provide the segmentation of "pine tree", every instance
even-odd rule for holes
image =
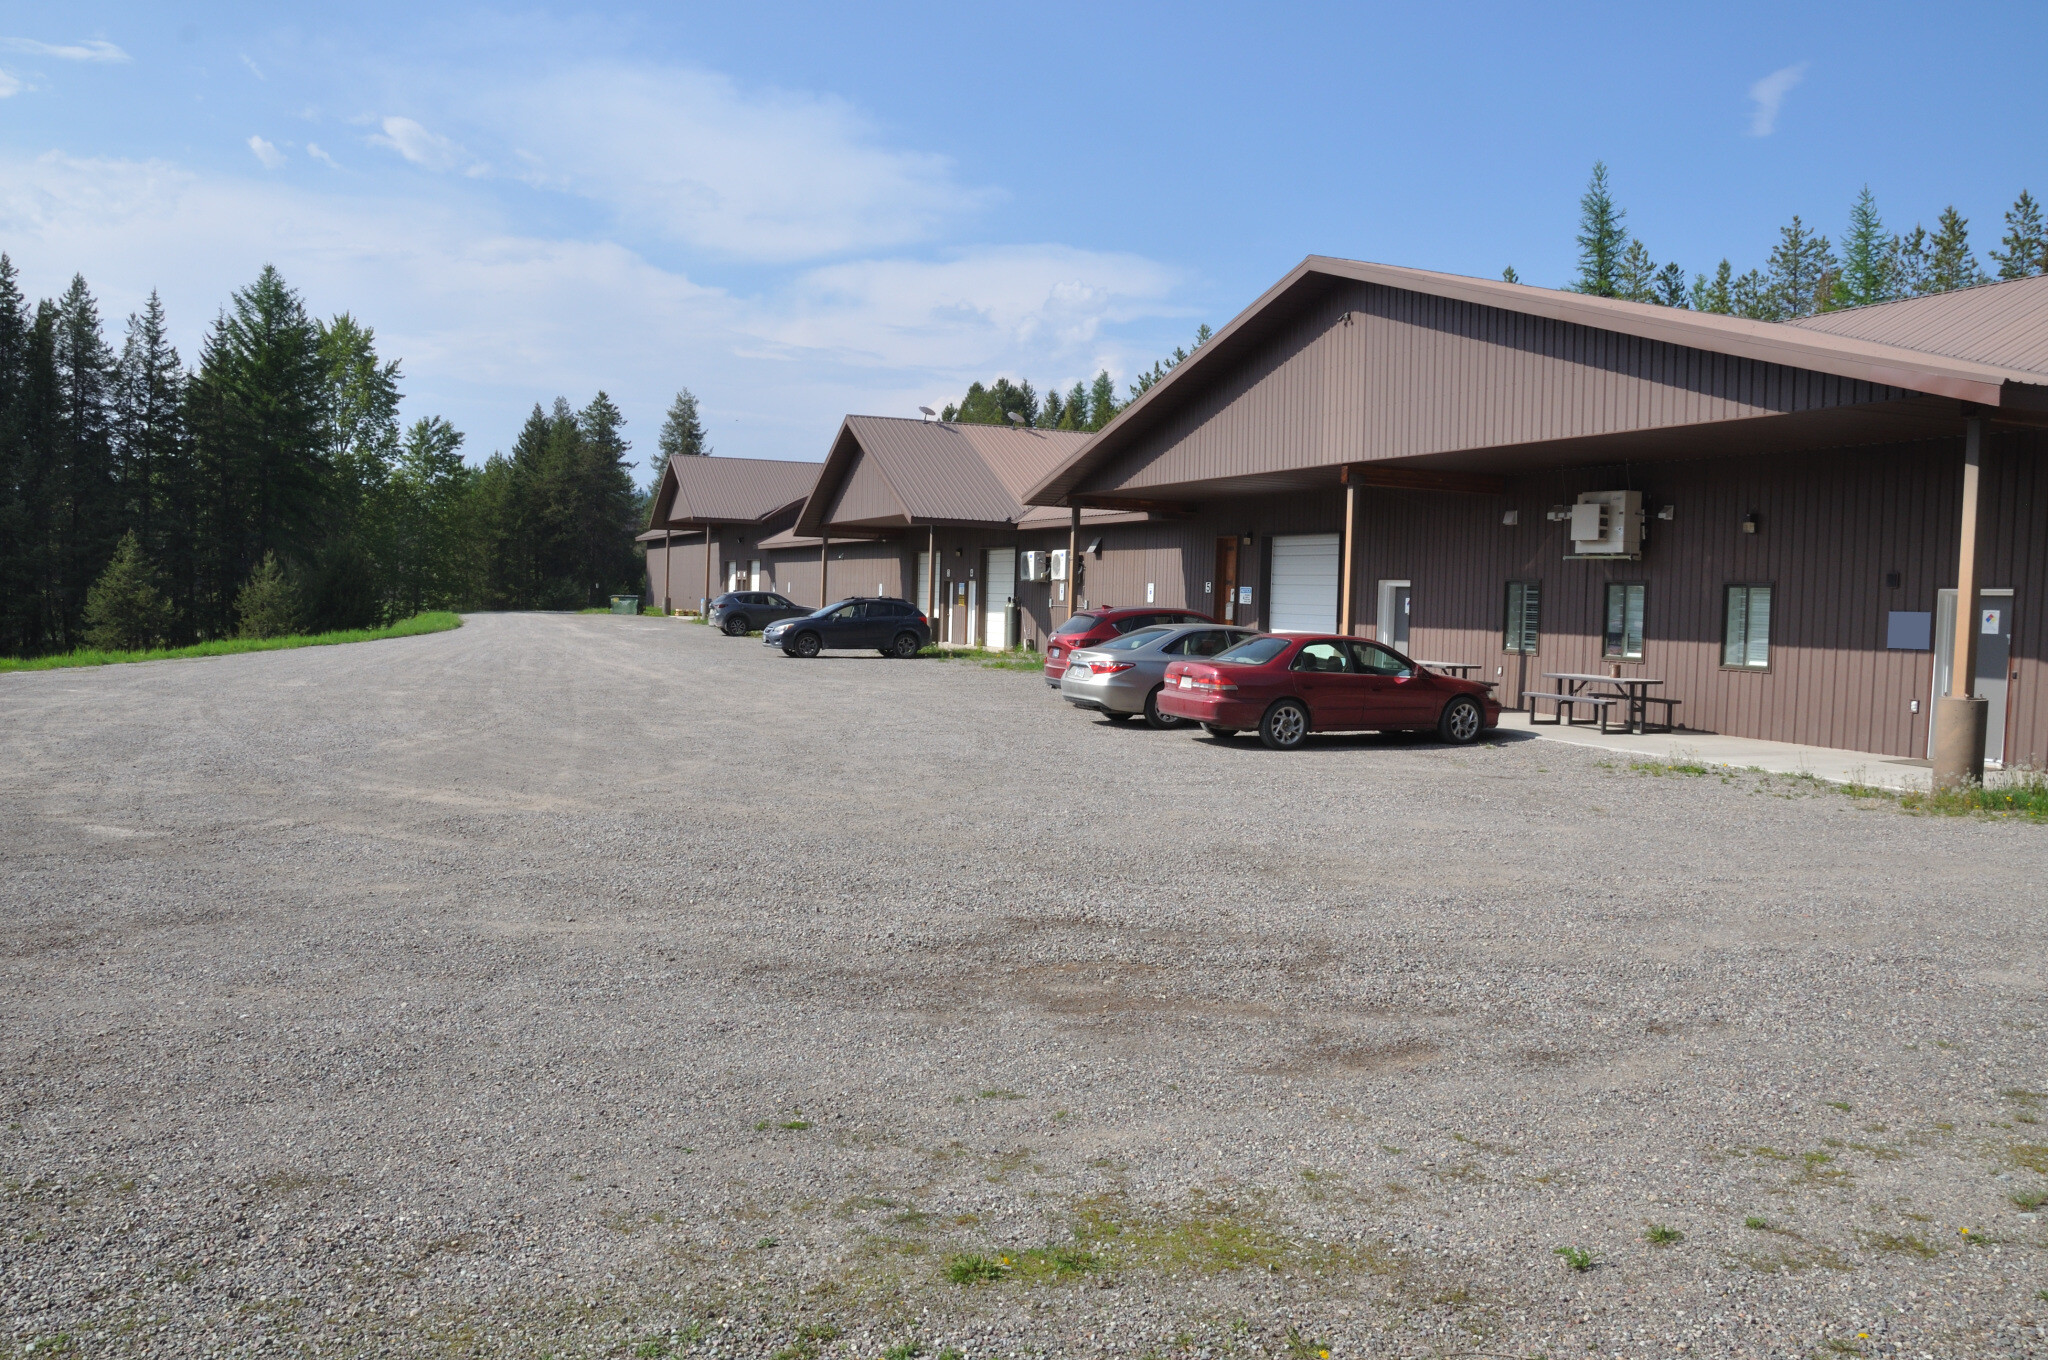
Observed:
[[[1843,240],[1840,269],[1827,299],[1829,309],[1870,306],[1891,300],[1898,295],[1891,249],[1871,191],[1866,184],[1852,208],[1849,229]]]
[[[1659,270],[1654,281],[1653,294],[1649,300],[1660,305],[1681,309],[1688,306],[1688,297],[1684,269],[1675,262],[1669,262]]]
[[[1101,429],[1113,419],[1120,408],[1115,393],[1115,384],[1106,370],[1100,370],[1090,386],[1088,397],[1088,417],[1085,428],[1092,431]]]
[[[584,596],[584,603],[599,603],[607,593],[631,591],[641,574],[634,552],[635,494],[626,455],[632,446],[621,434],[626,419],[602,389],[574,419],[580,440],[576,467],[575,510],[572,520],[574,547],[570,557],[580,585],[587,582],[592,594]]]
[[[428,608],[445,607],[458,602],[462,590],[458,548],[458,517],[473,477],[460,452],[465,437],[439,416],[416,420],[405,435],[389,481],[389,519],[393,526],[393,617],[410,617]]]
[[[121,495],[120,519],[136,532],[143,555],[155,565],[181,618],[191,609],[194,519],[188,442],[184,425],[184,372],[175,348],[169,342],[162,303],[153,290],[142,313],[130,315],[114,386],[114,436]],[[183,638],[188,632],[182,623],[166,631],[166,639]]]
[[[1641,241],[1632,238],[1623,252],[1617,269],[1613,296],[1626,300],[1647,303],[1657,301],[1656,285],[1658,267]]]
[[[1988,251],[1992,261],[1998,265],[1998,277],[2003,280],[2031,277],[2048,271],[2048,230],[2044,230],[2041,208],[2024,188],[2012,207],[2005,215],[2007,230],[2001,242],[2005,249]]]
[[[93,648],[110,651],[145,650],[167,639],[174,624],[175,612],[171,604],[157,588],[152,569],[143,552],[136,531],[130,530],[122,537],[101,575],[89,590],[84,613],[83,642]]]
[[[1513,266],[1510,264],[1503,269],[1502,276],[1502,280],[1511,283],[1520,283],[1519,277]]]
[[[82,276],[76,276],[57,306],[54,355],[57,384],[57,458],[61,467],[57,560],[60,645],[69,645],[82,626],[87,593],[119,541],[119,493],[112,438],[114,357],[103,336],[97,307]]]
[[[1068,430],[1084,430],[1089,428],[1090,414],[1090,397],[1088,388],[1078,379],[1067,393],[1057,428]]]
[[[35,648],[40,630],[33,512],[29,497],[34,461],[28,443],[32,320],[11,259],[0,253],[0,654],[21,655]]]
[[[1711,282],[1706,274],[1696,274],[1691,288],[1690,303],[1693,310],[1714,314],[1731,314],[1733,309],[1730,294],[1733,267],[1725,257],[1719,264]]]
[[[650,487],[658,489],[665,475],[670,460],[676,457],[707,456],[712,452],[699,416],[698,399],[686,387],[677,393],[667,413],[657,439],[657,454],[651,466]]]
[[[1603,162],[1596,162],[1586,191],[1581,200],[1581,226],[1576,238],[1579,248],[1579,277],[1568,290],[1604,297],[1619,295],[1621,263],[1630,239],[1623,226],[1626,213],[1616,205],[1609,188],[1607,167]]]
[[[1752,269],[1735,279],[1730,286],[1729,293],[1732,314],[1749,319],[1764,321],[1776,321],[1785,319],[1777,295],[1766,276],[1760,271]]]
[[[1933,265],[1929,238],[1923,226],[1916,224],[1914,230],[1902,237],[1894,237],[1891,245],[1892,269],[1897,292],[1900,297],[1915,297],[1939,290],[1932,283]]]
[[[1951,204],[1941,214],[1929,250],[1929,265],[1926,278],[1927,292],[1943,292],[1972,287],[1987,280],[1969,245],[1967,222]]]
[[[1768,284],[1774,316],[1766,319],[1794,319],[1815,314],[1833,284],[1836,267],[1834,254],[1827,238],[1807,230],[1797,215],[1781,231],[1780,242],[1770,255],[1768,263]]]
[[[298,590],[275,552],[265,554],[236,596],[235,609],[239,624],[238,633],[243,638],[266,639],[292,635],[302,626],[302,611]]]

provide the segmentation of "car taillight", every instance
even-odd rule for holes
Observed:
[[[1133,669],[1134,663],[1108,662],[1092,662],[1089,667],[1092,674],[1097,675],[1112,675]]]
[[[1182,689],[1217,693],[1233,691],[1238,688],[1236,684],[1227,680],[1217,672],[1182,672],[1178,685]]]

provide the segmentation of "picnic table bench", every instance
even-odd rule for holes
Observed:
[[[1544,703],[1555,704],[1554,717],[1548,721],[1553,725],[1576,725],[1580,708],[1588,712],[1590,721],[1596,721],[1603,732],[1612,730],[1608,723],[1608,710],[1624,702],[1619,696],[1601,696],[1567,693],[1559,691],[1525,690],[1522,694],[1523,700],[1531,702],[1530,720],[1532,724],[1542,722],[1534,705]]]
[[[1575,722],[1578,707],[1586,707],[1598,722],[1601,731],[1645,733],[1659,727],[1663,732],[1673,731],[1675,708],[1683,701],[1650,694],[1648,688],[1665,683],[1662,679],[1633,676],[1616,676],[1585,673],[1544,673],[1544,677],[1558,682],[1553,691],[1524,691],[1526,701],[1555,703],[1558,723]],[[1610,714],[1616,707],[1622,710],[1621,726],[1610,726]],[[1662,709],[1662,723],[1652,723],[1648,712],[1654,706]],[[1600,686],[1611,692],[1586,692],[1588,686]],[[1531,722],[1539,721],[1532,706]]]

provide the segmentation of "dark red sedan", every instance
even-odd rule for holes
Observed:
[[[1210,659],[1170,663],[1156,704],[1161,712],[1201,723],[1209,734],[1226,737],[1254,728],[1268,749],[1298,748],[1311,731],[1434,730],[1444,741],[1466,745],[1499,723],[1500,705],[1485,685],[1430,672],[1391,649],[1363,639],[1326,635],[1260,635]]]
[[[1072,651],[1093,646],[1134,630],[1156,624],[1171,625],[1214,622],[1208,615],[1184,608],[1145,606],[1141,607],[1107,608],[1078,612],[1059,626],[1046,640],[1045,683],[1057,690]]]

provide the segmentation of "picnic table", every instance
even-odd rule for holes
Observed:
[[[1454,675],[1462,679],[1471,679],[1470,673],[1481,668],[1481,663],[1457,663],[1416,659],[1415,664],[1437,672]]]
[[[1663,708],[1662,732],[1673,731],[1675,706],[1682,701],[1650,694],[1650,688],[1666,683],[1660,678],[1606,675],[1593,673],[1547,672],[1542,676],[1557,683],[1552,691],[1524,691],[1523,698],[1536,703],[1548,702],[1556,705],[1555,723],[1575,724],[1579,709],[1587,710],[1603,732],[1645,733],[1653,729],[1647,713],[1653,705]],[[1621,727],[1610,726],[1610,712],[1618,707],[1623,713]],[[1531,722],[1539,721],[1532,706]]]

